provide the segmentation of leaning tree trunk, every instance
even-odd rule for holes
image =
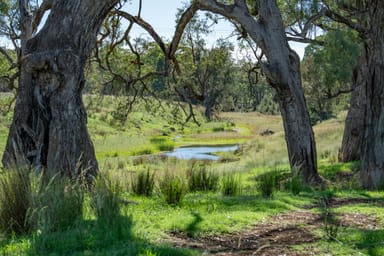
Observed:
[[[351,161],[360,160],[361,148],[362,143],[363,139],[364,129],[365,114],[366,102],[366,94],[365,81],[367,69],[366,55],[364,54],[360,58],[359,62],[354,70],[353,79],[353,91],[351,95],[350,102],[350,107],[345,121],[345,125],[342,142],[341,146],[339,150],[338,158],[340,162],[347,162]]]
[[[230,19],[240,23],[243,28],[262,50],[266,57],[267,61],[261,65],[270,85],[276,90],[279,100],[280,109],[282,114],[290,163],[291,167],[297,169],[305,181],[309,183],[317,183],[322,181],[317,172],[316,148],[314,136],[307,109],[301,84],[300,65],[299,57],[295,52],[291,50],[286,39],[282,18],[279,9],[275,0],[259,0],[257,8],[258,10],[258,20],[251,16],[245,1],[241,0],[236,0],[234,5],[224,5],[212,0],[197,0],[200,9],[212,11],[223,15]]]
[[[60,173],[73,177],[77,176],[85,170],[88,178],[98,172],[98,167],[94,152],[94,148],[88,133],[86,123],[86,114],[82,99],[82,92],[84,85],[84,67],[92,49],[95,45],[97,33],[104,19],[117,0],[68,0],[66,1],[55,1],[50,14],[42,30],[34,37],[28,40],[25,47],[25,52],[21,65],[21,72],[14,115],[2,161],[5,168],[12,168],[16,165],[31,165],[37,170],[45,170],[49,172]]]
[[[384,18],[384,1],[380,0],[375,0],[370,3],[369,10],[369,17],[371,17],[370,25],[370,29],[365,36],[365,42],[367,55],[368,71],[366,82],[367,102],[366,107],[365,128],[361,154],[361,182],[363,187],[370,189],[382,188],[384,185]]]

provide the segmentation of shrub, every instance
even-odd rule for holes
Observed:
[[[133,193],[137,195],[151,196],[154,188],[155,182],[154,173],[150,173],[149,169],[145,172],[143,171],[138,173],[135,177],[136,178],[132,178],[131,185]]]
[[[27,212],[31,205],[31,191],[29,171],[24,169],[5,171],[0,174],[0,229],[2,233],[9,234],[15,233],[17,234],[29,232],[29,227],[27,224]]]
[[[212,171],[208,171],[206,166],[205,165],[201,165],[197,166],[193,164],[191,168],[187,170],[187,175],[189,191],[216,191],[218,187],[219,181],[219,175],[216,174]]]
[[[160,190],[166,202],[167,203],[171,205],[176,205],[180,204],[186,193],[187,192],[186,185],[183,180],[179,177],[173,174],[166,173],[160,183]]]
[[[236,175],[231,174],[227,174],[223,176],[221,180],[221,191],[224,196],[234,196],[240,194],[241,190],[241,184],[240,177]]]

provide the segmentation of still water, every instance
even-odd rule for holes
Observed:
[[[219,156],[214,155],[213,153],[220,152],[234,151],[238,149],[238,145],[225,145],[223,146],[198,146],[182,147],[174,149],[174,151],[165,153],[166,156],[171,157],[175,157],[179,159],[188,160],[194,159],[201,160],[211,160],[215,161],[219,159]]]

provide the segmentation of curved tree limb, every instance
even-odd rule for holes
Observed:
[[[40,24],[45,12],[51,9],[55,2],[55,0],[44,0],[38,9],[34,12],[32,26],[32,32],[35,33],[37,29]]]

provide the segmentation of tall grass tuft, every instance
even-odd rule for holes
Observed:
[[[13,233],[20,234],[28,232],[30,228],[27,219],[27,214],[28,210],[31,206],[31,191],[29,171],[28,169],[20,168],[20,169],[4,171],[0,173],[0,228],[1,232],[8,235]]]
[[[51,232],[68,229],[69,227],[73,227],[76,222],[82,219],[83,213],[84,191],[81,182],[58,174],[49,178],[47,177],[38,177],[34,176],[32,184],[33,190],[33,204],[28,215],[29,221],[34,228],[34,230],[40,230],[44,232]]]
[[[214,173],[214,172],[208,170],[206,165],[191,164],[193,165],[187,171],[187,175],[189,191],[215,191],[218,189],[219,181],[219,175]]]
[[[328,192],[327,194],[327,192],[321,196],[319,200],[319,206],[321,215],[321,219],[323,223],[323,227],[324,235],[327,239],[329,241],[338,241],[338,238],[341,225],[340,221],[336,218],[335,213],[334,213],[330,203],[332,199],[333,195],[333,193]]]
[[[258,189],[263,197],[268,198],[272,198],[276,189],[277,189],[278,177],[278,173],[275,169],[274,171],[267,172],[262,174],[257,177],[258,183]]]
[[[160,182],[160,190],[164,198],[166,203],[172,205],[177,205],[181,203],[187,191],[187,189],[186,185],[184,181],[181,177],[176,176],[175,174],[165,173],[165,174],[161,181]]]
[[[230,174],[226,174],[222,177],[221,182],[221,191],[224,196],[232,196],[239,195],[241,192],[241,183],[240,178],[238,175]]]
[[[107,246],[118,241],[127,240],[131,238],[132,234],[131,235],[132,219],[121,208],[122,201],[121,198],[122,191],[118,181],[111,180],[111,178],[107,175],[99,175],[95,181],[91,196],[90,206],[96,216],[95,239],[96,243],[101,247]]]
[[[290,191],[293,195],[297,195],[304,190],[305,186],[301,176],[300,177],[299,171],[295,168],[294,168],[291,173],[291,177],[287,180],[287,184]]]
[[[117,181],[113,181],[106,175],[103,176],[99,175],[95,180],[93,188],[92,188],[90,205],[96,216],[99,223],[104,224],[112,224],[120,216],[120,211],[121,189]]]
[[[157,149],[161,151],[172,151],[174,148],[174,142],[169,139],[170,138],[164,137],[154,137],[150,139],[150,142],[155,145],[156,145]]]
[[[133,179],[132,177],[131,185],[133,193],[137,195],[151,196],[153,192],[155,184],[155,177],[154,173],[151,173],[148,168],[147,171],[142,171],[137,174]]]

